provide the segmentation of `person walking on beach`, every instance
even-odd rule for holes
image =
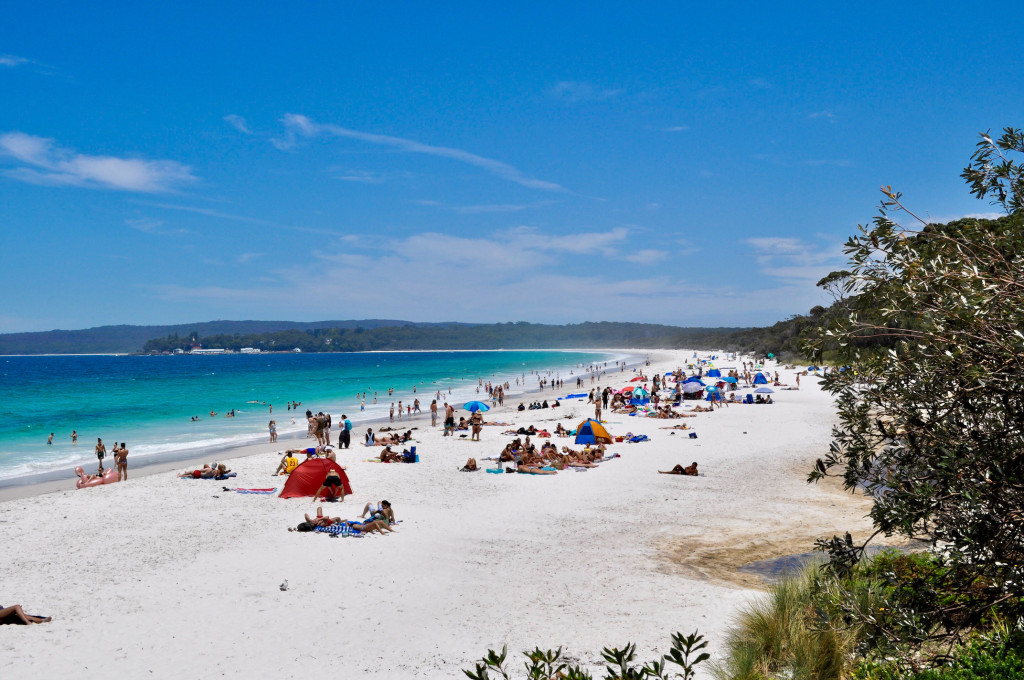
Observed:
[[[102,476],[103,472],[103,461],[106,451],[105,445],[102,442],[102,438],[97,438],[97,443],[95,447],[95,452],[98,459],[98,475]]]
[[[127,458],[129,451],[126,447],[126,443],[122,442],[119,449],[115,445],[114,458],[118,475],[118,481],[127,481],[128,477],[127,470]]]
[[[402,420],[403,408],[402,402],[399,399],[398,404],[398,420],[400,421]]]
[[[342,421],[340,425],[339,440],[339,447],[347,449],[350,447],[352,424],[345,414],[341,414]]]
[[[277,441],[276,421],[271,419],[268,425],[269,433],[269,440],[271,444]]]
[[[443,436],[450,436],[453,434],[455,426],[454,409],[451,405],[446,402],[444,404],[445,412],[444,431]]]
[[[602,402],[600,398],[596,398],[594,402],[595,406],[595,419],[599,422],[601,421],[602,407]]]
[[[418,398],[414,399],[414,404],[413,413],[422,413],[421,408],[420,402]]]
[[[392,403],[390,409],[389,415],[390,419],[390,422],[394,422],[394,418],[395,410],[394,403]]]
[[[435,398],[432,402],[430,407],[431,417],[431,426],[436,428],[437,420],[437,415],[438,411],[437,404],[437,399]]]

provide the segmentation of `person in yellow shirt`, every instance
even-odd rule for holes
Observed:
[[[291,451],[288,451],[282,459],[279,466],[273,475],[284,474],[290,474],[299,464],[298,460]]]

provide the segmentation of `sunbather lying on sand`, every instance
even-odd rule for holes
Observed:
[[[206,465],[200,470],[187,471],[178,475],[179,478],[196,478],[209,479],[226,475],[231,472],[224,464],[220,464],[215,467],[211,467],[210,465]]]
[[[698,476],[697,462],[693,462],[690,466],[684,467],[679,464],[675,465],[670,471],[657,471],[661,474],[686,475],[689,476]]]
[[[468,459],[466,464],[461,469],[461,471],[478,471],[478,465],[476,459],[472,457]]]
[[[548,475],[558,474],[556,470],[544,470],[538,467],[532,466],[525,466],[522,464],[518,464],[516,472],[525,474]]]
[[[659,429],[676,430],[686,430],[690,429],[688,425],[684,424],[680,424],[682,425],[677,425],[665,427]],[[688,417],[693,417],[691,416],[685,416]]]
[[[26,614],[20,605],[14,605],[6,607],[0,606],[0,625],[7,624],[26,625],[50,622],[53,617],[43,617]]]

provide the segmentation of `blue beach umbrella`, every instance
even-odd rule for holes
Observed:
[[[775,391],[770,388],[766,387],[762,387],[754,390],[755,393],[775,393],[773,392]]]
[[[486,411],[490,410],[490,406],[485,403],[478,401],[472,401],[465,404],[464,407],[467,410],[472,412],[481,411]]]
[[[721,378],[722,381],[735,384],[736,383],[738,383],[738,379],[730,376],[731,377],[725,377]]]

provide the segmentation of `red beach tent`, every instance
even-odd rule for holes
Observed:
[[[311,497],[321,486],[330,470],[335,470],[339,474],[346,495],[352,494],[351,486],[346,473],[338,463],[326,458],[313,458],[305,461],[294,469],[279,496],[281,498],[304,497]]]

